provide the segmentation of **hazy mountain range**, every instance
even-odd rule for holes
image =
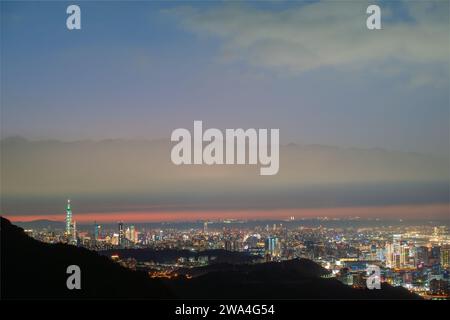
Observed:
[[[153,211],[164,212],[176,210],[231,210],[341,207],[449,204],[449,158],[424,154],[400,152],[381,149],[342,148],[329,146],[288,144],[280,146],[280,172],[274,176],[259,176],[259,165],[174,165],[170,159],[171,142],[166,140],[115,140],[63,142],[54,140],[32,141],[16,137],[1,140],[2,213],[6,215],[41,214],[63,214],[65,198],[73,198],[77,212],[108,212]]]

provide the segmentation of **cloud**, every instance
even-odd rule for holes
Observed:
[[[178,18],[186,29],[199,35],[220,38],[223,42],[221,49],[223,60],[246,63],[252,66],[295,75],[306,71],[330,67],[339,69],[376,70],[378,65],[389,63],[394,67],[402,67],[412,78],[411,68],[417,68],[417,74],[424,72],[424,67],[439,65],[445,69],[448,84],[449,54],[449,2],[412,2],[404,4],[405,11],[402,15],[396,14],[388,7],[382,7],[382,30],[369,31],[366,27],[366,9],[369,3],[359,2],[328,2],[300,3],[294,6],[267,9],[263,6],[252,6],[234,3],[210,7],[178,7],[168,11]],[[428,84],[430,80],[422,78],[411,82],[417,84]],[[442,79],[438,79],[438,84],[442,85]]]

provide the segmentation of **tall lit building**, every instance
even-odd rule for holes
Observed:
[[[77,245],[77,234],[76,221],[73,221],[72,225],[71,226],[71,243],[75,245]]]
[[[203,231],[205,235],[208,231],[208,223],[209,222],[205,221],[203,227]]]
[[[395,263],[394,262],[394,244],[392,243],[388,243],[387,245],[386,243],[386,248],[385,263],[388,268],[393,268]]]
[[[409,251],[404,250],[403,253],[403,257],[402,254],[402,241],[401,237],[403,237],[399,234],[394,234],[393,237],[392,244],[387,248],[388,250],[388,256],[386,260],[386,264],[388,267],[395,268],[400,268],[403,262],[407,261],[406,260],[406,254],[410,255],[409,254]]]
[[[94,240],[98,241],[101,237],[101,226],[99,225],[95,222],[94,223]]]
[[[441,247],[437,246],[434,246],[431,248],[429,261],[430,265],[435,265],[440,264],[441,260]]]
[[[376,260],[377,258],[377,248],[376,244],[372,244],[370,248],[370,259],[372,260]]]
[[[72,232],[72,214],[70,200],[71,199],[67,200],[66,213],[66,217],[65,224],[66,222],[65,231],[66,236],[70,236]]]
[[[124,235],[123,222],[119,222],[118,225],[118,234],[119,236],[118,241],[118,245],[120,246],[124,244]]]
[[[137,242],[137,232],[134,226],[135,225],[132,225],[126,229],[125,234],[125,238],[129,240],[130,242],[135,243]]]
[[[402,242],[402,235],[400,234],[394,234],[393,236],[393,240],[392,242],[394,247],[394,251],[397,253],[401,252],[400,251],[400,247]]]
[[[265,242],[265,248],[266,254],[268,254],[273,257],[279,257],[281,254],[281,245],[279,239],[276,237],[268,237]]]
[[[129,240],[134,243],[136,242],[136,231],[134,225],[130,226],[130,236]]]
[[[440,263],[443,268],[450,268],[450,246],[448,245],[444,246],[442,246],[440,250]]]
[[[401,245],[400,256],[400,266],[403,267],[408,266],[409,264],[409,246],[403,245],[402,247]]]
[[[424,246],[420,246],[416,248],[416,265],[428,265],[429,261],[429,251],[428,247]]]

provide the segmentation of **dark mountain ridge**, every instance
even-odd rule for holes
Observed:
[[[234,265],[221,263],[200,268],[191,269],[191,272],[197,272],[197,276],[191,279],[180,278],[168,280],[152,279],[144,272],[128,270],[106,257],[85,249],[63,244],[46,244],[28,237],[22,229],[11,224],[8,220],[1,218],[1,299],[172,299],[176,298],[203,299],[228,298],[233,299],[258,298],[321,299],[418,299],[419,297],[402,288],[394,288],[384,284],[381,290],[359,290],[346,286],[334,279],[324,279],[319,276],[327,272],[314,262],[304,259],[287,261],[279,263],[249,264]],[[81,270],[81,290],[69,290],[66,286],[67,277],[66,270],[69,265],[78,265]]]
[[[157,279],[150,279],[145,272],[138,272],[127,269],[92,251],[65,244],[46,244],[33,239],[27,236],[22,229],[11,224],[8,220],[1,218],[1,294],[3,299],[78,299],[83,298],[87,299],[104,298],[171,298],[175,296]],[[66,281],[69,275],[65,272],[70,265],[78,265],[81,270],[81,290],[67,290]]]
[[[190,250],[166,249],[158,250],[147,248],[142,248],[138,249],[115,249],[99,251],[99,254],[107,256],[118,255],[124,259],[129,258],[133,258],[139,261],[151,261],[161,263],[175,263],[179,257],[197,259],[200,257],[206,257],[215,263],[231,263],[235,264],[244,263],[249,263],[263,259],[243,252],[232,252],[221,249],[203,250],[205,251],[195,252]]]

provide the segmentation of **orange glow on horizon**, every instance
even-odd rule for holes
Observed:
[[[80,223],[97,221],[102,223],[119,221],[130,222],[157,222],[230,219],[243,219],[247,220],[266,219],[286,219],[292,215],[297,219],[305,218],[324,217],[334,218],[339,217],[383,218],[416,219],[444,219],[450,217],[450,209],[449,204],[430,204],[428,205],[402,205],[388,206],[354,207],[316,208],[282,209],[266,210],[216,210],[206,211],[200,210],[159,212],[151,211],[135,211],[78,213],[73,212],[73,216],[74,220]],[[47,220],[64,221],[66,215],[5,215],[6,218],[13,222],[27,222],[35,220]]]

